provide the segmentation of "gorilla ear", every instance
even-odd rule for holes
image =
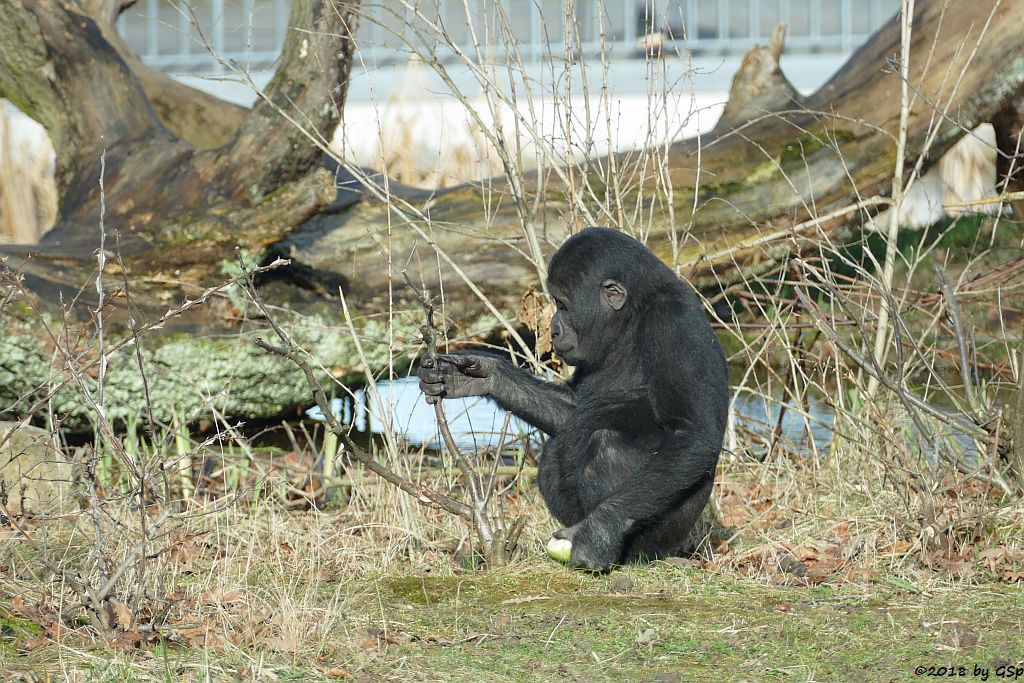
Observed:
[[[627,292],[624,286],[616,280],[609,279],[602,282],[602,295],[605,301],[612,309],[617,311],[621,309],[625,303],[627,296]]]

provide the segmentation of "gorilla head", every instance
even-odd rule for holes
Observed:
[[[647,248],[626,234],[608,228],[587,228],[566,241],[553,256],[549,265],[548,290],[556,306],[551,328],[553,346],[558,355],[570,365],[585,371],[603,365],[618,352],[629,351],[631,346],[627,341],[635,338],[641,313],[659,291],[675,292],[680,284],[678,277]]]

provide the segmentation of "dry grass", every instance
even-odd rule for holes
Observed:
[[[40,569],[34,549],[14,532],[5,534],[0,587],[9,602],[0,612],[0,669],[68,679],[250,679],[465,680],[521,651],[520,673],[493,674],[496,680],[536,680],[529,666],[556,676],[557,661],[579,656],[579,672],[640,668],[716,667],[700,653],[681,660],[661,647],[683,623],[670,615],[704,613],[704,623],[732,619],[733,628],[700,634],[729,648],[755,648],[762,628],[751,623],[750,605],[769,605],[762,618],[785,619],[788,612],[820,609],[835,615],[833,601],[871,611],[879,599],[908,610],[920,600],[911,624],[897,611],[892,627],[906,628],[908,643],[922,638],[937,650],[919,655],[924,664],[946,654],[978,657],[977,638],[1014,661],[1013,630],[987,621],[1002,610],[1012,620],[1024,607],[998,587],[1023,577],[1024,506],[974,482],[948,480],[949,488],[938,492],[933,535],[923,525],[919,501],[903,501],[886,479],[885,469],[861,447],[840,447],[822,461],[760,463],[747,460],[723,463],[713,503],[727,528],[716,536],[714,552],[673,563],[622,569],[606,579],[572,572],[547,560],[541,545],[554,528],[534,487],[524,481],[507,495],[508,504],[529,514],[520,555],[507,567],[482,572],[466,552],[470,531],[458,518],[411,503],[409,497],[375,480],[358,477],[346,505],[325,511],[289,509],[271,498],[252,496],[229,506],[196,503],[150,559],[145,582],[148,599],[134,616],[160,611],[159,634],[130,629],[109,641],[74,617],[74,599],[58,578]],[[70,518],[63,525],[23,522],[22,529],[56,550],[73,566],[92,544],[90,528]],[[776,650],[752,671],[784,665],[803,656],[837,667],[826,651],[813,655],[817,647],[856,625],[817,616],[807,656],[793,644]],[[847,642],[851,654],[867,657],[889,646],[873,629]],[[625,662],[590,663],[588,652],[633,651]],[[133,535],[125,532],[107,551],[113,558],[131,553]],[[919,623],[959,622],[963,625],[937,636]],[[969,613],[980,623],[961,616],[957,595],[972,595]],[[478,662],[474,653],[484,646],[497,649]],[[594,631],[584,625],[603,618],[609,624]],[[119,519],[129,532],[137,517]]]

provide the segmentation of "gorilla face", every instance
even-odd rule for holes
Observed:
[[[567,305],[561,298],[555,298],[556,311],[551,322],[551,333],[553,350],[569,365],[576,366],[582,359],[579,348],[579,337],[573,324],[571,314]]]
[[[607,349],[595,348],[593,344],[583,344],[584,339],[616,339],[612,333],[619,325],[615,325],[628,296],[624,284],[612,279],[606,279],[598,285],[584,281],[569,287],[557,286],[553,277],[548,286],[556,306],[556,311],[551,322],[552,345],[555,351],[567,364],[577,367],[598,363],[601,355],[607,353]],[[593,334],[597,330],[601,330],[602,334]]]

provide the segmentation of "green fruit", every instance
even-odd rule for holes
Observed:
[[[566,564],[570,562],[572,543],[570,540],[552,538],[547,542],[546,549],[547,554],[553,559],[561,563]]]

